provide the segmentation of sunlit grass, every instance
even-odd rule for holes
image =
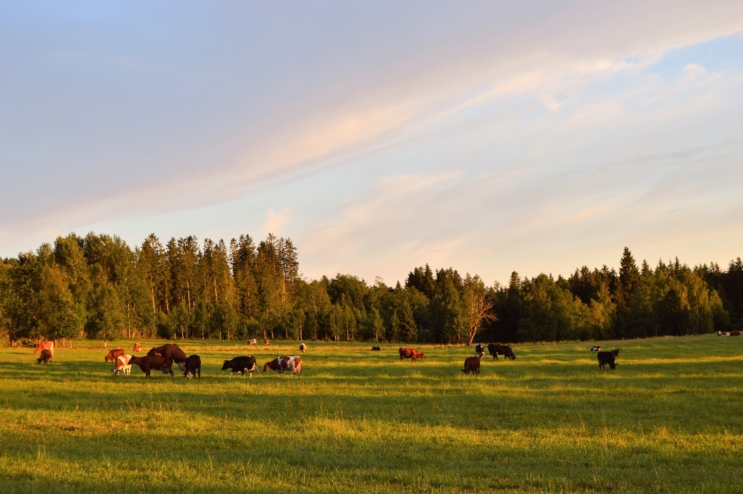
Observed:
[[[280,377],[274,373],[231,379],[220,370],[223,359],[254,354],[260,364],[280,354],[298,354],[296,343],[246,347],[245,343],[185,342],[183,348],[203,358],[202,380],[188,381],[155,373],[148,381],[136,367],[130,376],[112,376],[101,343],[79,342],[80,348],[57,351],[52,365],[36,365],[30,349],[0,349],[0,492],[99,492],[115,485],[115,492],[447,492],[462,491],[739,492],[743,483],[743,339],[704,336],[640,340],[603,344],[605,350],[621,346],[618,369],[601,371],[588,343],[514,345],[517,361],[483,359],[480,377],[464,376],[460,370],[471,350],[464,347],[421,346],[429,358],[415,364],[399,361],[396,345],[385,345],[382,352],[369,352],[370,345],[310,342],[301,380]],[[161,342],[146,342],[146,349]],[[129,350],[132,342],[119,342]]]

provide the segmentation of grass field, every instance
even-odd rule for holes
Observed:
[[[191,492],[195,493],[278,492],[581,492],[743,492],[743,338],[708,336],[623,341],[617,371],[600,371],[589,343],[514,345],[517,361],[483,359],[480,377],[464,376],[459,369],[473,350],[463,347],[419,346],[430,358],[417,364],[399,361],[395,345],[383,345],[383,352],[369,352],[370,345],[309,342],[301,380],[283,379],[273,372],[249,379],[231,378],[220,371],[222,360],[240,355],[256,355],[260,364],[280,354],[297,354],[295,343],[274,343],[268,348],[216,342],[184,342],[182,348],[203,358],[202,380],[187,381],[177,374],[174,380],[156,371],[148,381],[136,366],[130,376],[112,376],[101,342],[78,341],[79,349],[57,350],[52,365],[36,365],[32,349],[0,348],[0,492]],[[132,342],[116,342],[113,346],[131,348]],[[146,349],[163,342],[145,342]]]

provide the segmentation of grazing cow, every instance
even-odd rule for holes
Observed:
[[[511,348],[511,347],[503,345],[491,343],[488,346],[489,355],[493,356],[494,360],[498,360],[498,354],[502,355],[508,359],[515,360],[516,358],[514,353]]]
[[[612,370],[615,369],[616,365],[615,361],[615,357],[612,352],[604,351],[600,351],[602,352],[598,352],[598,361],[600,369],[604,370],[605,365],[609,365]]]
[[[257,340],[255,339],[250,339],[248,342],[249,345],[257,345]]]
[[[187,357],[185,353],[180,348],[177,344],[167,344],[160,347],[153,348],[146,354],[149,356],[154,356],[159,355],[163,357],[171,359],[177,363],[185,363]]]
[[[299,350],[303,353],[305,353],[306,349],[307,348],[305,343],[301,342],[299,346]]]
[[[462,372],[466,375],[471,372],[475,375],[479,375],[480,369],[480,356],[472,356],[474,357],[469,357],[465,359],[464,365],[464,369]]]
[[[41,356],[37,359],[37,363],[39,364],[43,362],[46,364],[47,363],[51,363],[53,355],[52,351],[49,349],[42,349],[40,355]]]
[[[269,370],[273,370],[281,374],[282,379],[284,376],[284,371],[292,371],[292,377],[296,376],[301,379],[302,359],[300,356],[282,356],[264,364],[263,373]]]
[[[49,350],[53,356],[54,350],[54,346],[55,346],[53,341],[43,341],[38,344],[38,345],[35,350],[34,355],[45,350]]]
[[[611,351],[611,354],[616,358],[620,353],[622,349],[621,348],[617,348],[617,349]]]
[[[269,339],[265,339],[265,346],[268,346],[270,344],[270,340]]]
[[[381,351],[381,348],[379,346],[375,346],[371,348],[371,351]]]
[[[125,350],[122,348],[115,348],[117,349],[112,349],[106,356],[104,360],[104,362],[114,361],[115,362],[118,357],[125,354]]]
[[[399,348],[400,359],[402,362],[404,358],[410,358],[414,364],[418,358],[426,359],[425,354],[421,353],[417,349],[409,348]]]
[[[198,377],[200,380],[201,361],[200,356],[196,355],[191,355],[186,359],[183,371],[186,379],[189,379],[196,376],[198,373]]]
[[[141,344],[138,342],[134,344],[133,352],[138,352],[142,351]]]
[[[131,366],[130,361],[132,357],[129,355],[122,355],[117,357],[115,367],[112,371],[114,375],[116,375],[123,372],[124,375],[130,375],[131,370]]]
[[[132,356],[129,362],[130,366],[132,364],[139,366],[140,368],[145,374],[147,378],[151,377],[150,374],[151,370],[161,370],[163,373],[168,374],[173,378],[172,365],[174,359],[160,355],[148,355],[144,357]]]
[[[592,346],[591,349],[592,352],[596,352],[601,351],[601,346]]]
[[[255,357],[251,356],[242,356],[231,359],[233,360],[225,360],[222,369],[223,370],[231,369],[230,377],[231,379],[233,373],[241,373],[243,378],[246,371],[247,372],[252,380],[252,373],[257,371],[257,363]]]
[[[478,343],[475,348],[475,352],[478,357],[482,357],[484,354],[484,349],[482,344],[480,343]]]

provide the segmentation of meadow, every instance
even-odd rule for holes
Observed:
[[[174,380],[156,371],[150,380],[135,366],[130,376],[113,376],[102,342],[76,341],[73,349],[56,350],[53,364],[37,365],[29,348],[0,348],[0,492],[232,493],[247,492],[737,492],[743,491],[743,338],[706,335],[601,343],[605,350],[621,346],[617,370],[600,371],[590,342],[513,345],[517,361],[483,359],[480,377],[462,375],[462,363],[474,350],[463,346],[418,345],[429,357],[416,364],[398,361],[397,345],[383,344],[381,352],[369,352],[370,344],[309,342],[301,380],[285,378],[271,372],[249,379],[231,378],[220,370],[223,360],[240,355],[256,355],[259,365],[275,356],[298,353],[296,342],[273,342],[268,348],[216,341],[176,341],[189,354],[199,354],[203,360],[202,380],[186,380],[177,372]],[[133,341],[108,342],[108,349],[121,346],[130,351]],[[146,341],[142,348],[160,345],[163,341]]]

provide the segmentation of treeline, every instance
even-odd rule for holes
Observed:
[[[133,250],[117,236],[89,234],[83,238],[72,234],[13,258],[0,260],[0,329],[12,344],[23,339],[93,338],[98,339],[163,337],[167,338],[246,339],[250,338],[465,343],[475,340],[511,342],[524,341],[592,340],[703,333],[743,326],[743,265],[739,258],[724,271],[716,264],[691,268],[676,261],[651,268],[645,261],[639,268],[626,248],[618,272],[610,268],[578,270],[568,278],[541,275],[528,280],[513,272],[508,286],[487,286],[478,276],[462,275],[452,268],[433,271],[428,265],[412,270],[403,285],[388,286],[378,279],[372,286],[356,276],[339,274],[332,279],[306,280],[300,274],[297,250],[292,241],[271,235],[257,244],[248,234],[229,242],[206,240],[200,244],[195,237],[171,239],[165,245],[153,234]]]

